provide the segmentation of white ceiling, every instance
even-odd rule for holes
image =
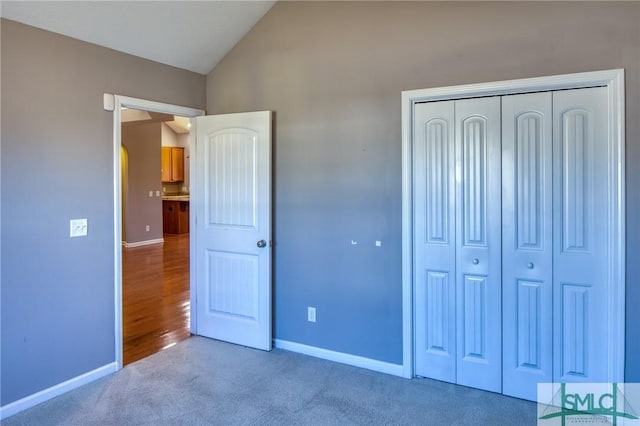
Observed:
[[[206,75],[242,37],[251,29],[274,4],[276,0],[254,1],[87,1],[12,1],[0,0],[0,13],[2,17],[155,61]]]

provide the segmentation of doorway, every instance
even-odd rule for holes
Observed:
[[[123,364],[127,365],[174,345],[190,336],[189,241],[189,168],[190,146],[189,141],[190,123],[188,118],[160,113],[127,108],[121,110],[122,221],[123,351]],[[164,159],[167,151],[172,158]]]
[[[123,222],[122,209],[122,183],[121,179],[122,161],[121,147],[122,143],[122,122],[121,111],[123,107],[140,110],[191,118],[204,115],[204,111],[202,110],[117,95],[104,94],[104,109],[114,112],[113,128],[114,140],[113,144],[114,196],[114,274],[115,278],[114,291],[115,314],[114,319],[114,342],[116,363],[119,370],[123,367],[123,283],[122,226]],[[189,277],[189,304],[195,306],[195,291],[193,285],[193,277]],[[178,246],[187,244],[190,252],[193,252],[193,241],[186,241],[177,242]],[[195,155],[189,157],[189,166],[193,164]],[[193,265],[193,259],[190,259],[188,269],[191,270]],[[194,331],[194,323],[190,321],[190,331]],[[192,174],[194,167],[189,167]],[[191,223],[194,217],[189,217]],[[143,249],[144,245],[137,248]],[[155,191],[152,196],[156,197]]]

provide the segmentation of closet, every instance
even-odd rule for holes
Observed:
[[[610,250],[609,204],[609,119],[606,87],[598,87],[420,103],[413,108],[413,253],[415,374],[536,401],[537,382],[601,382],[609,379],[609,353],[606,345],[608,310],[608,270]]]

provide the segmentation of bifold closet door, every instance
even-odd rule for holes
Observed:
[[[417,104],[414,111],[414,183],[414,228],[415,336],[415,375],[456,383],[456,338],[455,291],[456,283],[455,198],[455,114],[454,101]]]
[[[609,290],[607,269],[609,252],[609,205],[608,180],[610,176],[608,165],[608,141],[609,123],[606,88],[601,87],[553,92],[554,174],[554,198],[553,221],[554,244],[553,289],[553,366],[555,382],[609,382],[608,366],[612,364],[607,355],[609,342],[607,329]]]
[[[416,375],[439,379],[497,392],[501,391],[501,264],[500,98],[482,98],[476,99],[417,104],[414,112],[414,248]]]
[[[608,303],[607,265],[609,252],[608,215],[608,128],[607,92],[605,88],[589,88],[523,95],[507,96],[503,98],[503,335],[503,393],[535,401],[539,382],[608,382],[607,333]]]
[[[456,383],[501,393],[502,350],[501,345],[502,326],[501,255],[501,154],[500,97],[491,97],[455,101],[456,145],[456,173],[459,178],[456,182],[456,324],[457,350]]]
[[[502,102],[502,153],[503,277],[503,394],[536,401],[537,382],[552,382],[553,375],[552,362],[552,270],[553,266],[552,211],[553,198],[552,159],[552,92],[504,96]]]

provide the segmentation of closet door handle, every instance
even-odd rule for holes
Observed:
[[[531,262],[530,261],[527,265],[528,270],[529,269],[533,269],[534,268],[534,264]]]
[[[472,260],[472,264],[477,265],[479,264],[479,259],[475,258]]]

